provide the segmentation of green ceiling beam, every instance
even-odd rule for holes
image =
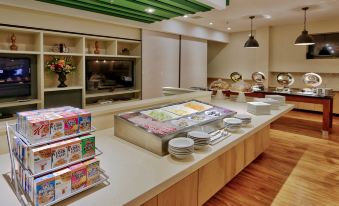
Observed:
[[[230,0],[226,0],[226,6],[229,6],[230,4]]]
[[[158,21],[169,19],[187,14],[193,14],[197,12],[203,12],[208,11],[212,9],[212,7],[205,5],[201,3],[196,0],[113,0],[115,1],[107,0],[35,0],[44,2],[73,8],[117,17],[148,23],[152,23]],[[155,9],[154,13],[148,13],[144,10],[148,8],[152,8]]]

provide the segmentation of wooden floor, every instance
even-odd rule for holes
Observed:
[[[334,118],[334,128],[333,132],[328,139],[321,139],[321,115],[316,114],[292,111],[290,113],[273,123],[271,127],[271,144],[269,148],[205,204],[207,206],[241,205],[248,206],[274,205],[283,206],[333,206],[339,206],[339,117]]]

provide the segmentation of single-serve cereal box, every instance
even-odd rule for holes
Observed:
[[[35,191],[34,196],[35,202],[35,206],[40,206],[45,205],[55,200],[55,178],[53,174],[49,174],[41,177],[34,180],[34,185]]]
[[[78,113],[79,117],[79,132],[86,132],[91,130],[91,113],[81,109],[75,111]]]
[[[95,155],[95,136],[93,135],[86,135],[81,137],[80,137],[82,145],[82,158],[90,157],[91,156]]]
[[[48,118],[50,126],[50,138],[52,139],[56,139],[61,137],[64,136],[64,119],[61,115],[55,114],[51,114],[53,115],[49,115]]]
[[[59,114],[64,118],[64,134],[66,135],[70,135],[78,133],[79,128],[79,124],[78,115],[76,113],[72,112],[63,112]]]
[[[67,142],[67,156],[68,162],[71,162],[79,160],[82,158],[82,151],[81,142],[80,138],[76,138],[65,141]]]
[[[39,116],[31,116],[27,119],[26,124],[26,136],[30,142],[31,143],[36,143],[44,141],[50,140],[50,138],[49,121],[44,118],[45,117]]]
[[[58,167],[60,166],[68,163],[67,150],[67,142],[58,142],[50,145],[51,149],[52,157],[52,168]]]
[[[55,177],[55,198],[56,200],[71,193],[71,170],[67,168],[62,170],[53,173],[53,174]]]
[[[96,183],[100,178],[100,173],[99,160],[94,158],[94,159],[89,160],[83,163],[87,166],[87,185],[90,185]]]
[[[46,145],[46,146],[39,147],[31,149],[30,154],[30,168],[33,174],[35,174],[51,169],[51,149],[50,145]]]
[[[74,192],[78,190],[86,187],[87,185],[87,170],[86,165],[82,164],[84,163],[81,163],[74,165],[69,168],[70,169],[72,174],[71,178],[71,182],[72,192]]]

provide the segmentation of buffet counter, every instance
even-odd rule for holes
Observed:
[[[238,133],[234,133],[229,137],[221,142],[213,146],[209,146],[208,149],[194,153],[190,158],[183,160],[176,160],[172,156],[168,155],[162,157],[132,144],[114,136],[114,128],[110,128],[95,132],[98,147],[105,153],[99,157],[101,166],[106,169],[106,173],[110,178],[109,183],[104,184],[81,193],[58,204],[61,205],[139,205],[146,202],[153,205],[173,205],[175,201],[183,203],[185,205],[201,205],[212,196],[237,174],[250,163],[268,147],[269,143],[269,124],[294,108],[292,105],[281,106],[279,110],[272,110],[271,115],[253,116],[252,121],[252,126],[243,128]],[[8,154],[0,155],[0,173],[3,174],[0,180],[0,193],[2,196],[2,205],[20,205],[13,192],[6,181],[6,175],[10,170],[10,159]],[[209,103],[222,107],[226,107],[239,113],[246,113],[246,104],[233,102],[225,100],[213,100]],[[111,121],[113,121],[113,115],[111,115]],[[154,101],[155,104],[159,102]]]

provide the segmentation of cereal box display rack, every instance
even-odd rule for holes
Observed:
[[[53,205],[61,201],[97,185],[108,181],[108,177],[100,167],[100,162],[96,157],[103,153],[95,145],[95,136],[90,133],[96,130],[91,124],[91,113],[84,110],[68,106],[56,108],[39,110],[17,113],[17,124],[7,124],[7,138],[11,162],[11,182],[17,197],[22,205],[29,206],[44,206]]]

